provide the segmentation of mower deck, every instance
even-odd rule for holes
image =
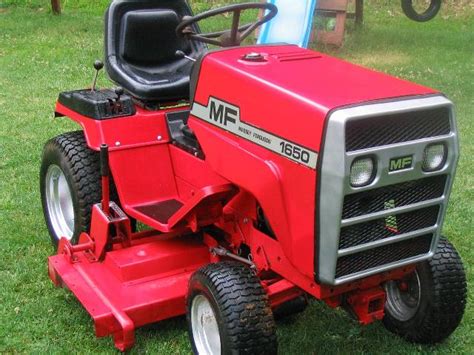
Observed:
[[[209,262],[209,249],[194,236],[175,239],[162,241],[149,239],[127,248],[107,252],[103,262],[98,262],[88,250],[71,255],[60,254],[49,257],[49,275],[57,287],[65,286],[73,292],[94,320],[96,335],[102,337],[113,334],[116,347],[123,351],[134,345],[134,328],[185,313],[185,299],[188,281],[194,270]]]

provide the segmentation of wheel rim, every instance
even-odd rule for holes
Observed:
[[[59,166],[55,165],[50,165],[47,171],[45,182],[46,192],[45,190],[48,217],[51,225],[57,238],[66,237],[69,241],[72,238],[74,230],[74,211],[72,198],[70,189],[66,179],[65,175]]]
[[[193,338],[197,350],[200,355],[213,355],[221,353],[221,341],[216,317],[211,305],[207,298],[202,295],[198,295],[192,300],[191,311],[191,321]]]
[[[387,312],[391,314],[396,319],[400,321],[407,321],[413,317],[414,317],[418,310],[421,298],[421,292],[420,281],[418,273],[416,271],[408,277],[402,280],[390,281],[386,283],[385,287],[387,299],[385,307]]]

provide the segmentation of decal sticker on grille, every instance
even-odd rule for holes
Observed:
[[[390,215],[385,218],[385,228],[389,231],[393,233],[397,233],[399,232],[397,220],[397,216],[395,215]],[[389,210],[395,208],[395,201],[396,200],[393,199],[386,201],[384,203],[384,210]]]
[[[192,107],[191,114],[194,116],[252,142],[296,162],[306,166],[312,169],[316,169],[318,154],[314,151],[253,126],[242,121],[240,117],[240,108],[236,106],[216,98],[210,96],[208,107],[195,102]]]
[[[404,170],[411,169],[413,164],[413,157],[414,156],[410,155],[409,156],[399,157],[390,159],[389,166],[389,172],[394,172]]]

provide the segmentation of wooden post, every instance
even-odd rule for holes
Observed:
[[[60,0],[51,0],[51,3],[53,14],[58,15],[62,14],[61,13],[61,5]]]
[[[363,0],[356,0],[355,17],[355,22],[357,26],[359,26],[363,24],[363,12],[364,4]]]
[[[317,5],[318,14],[322,15],[324,17],[330,17],[335,18],[335,27],[333,31],[321,30],[317,30],[317,40],[322,43],[334,45],[338,47],[342,45],[344,38],[345,28],[345,24],[347,16],[347,12],[348,0],[318,0]]]

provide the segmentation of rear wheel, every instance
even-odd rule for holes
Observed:
[[[431,259],[418,265],[414,273],[402,280],[387,282],[385,286],[387,298],[383,323],[387,329],[410,341],[425,344],[431,344],[443,341],[457,328],[463,316],[466,302],[466,278],[461,260],[453,245],[442,238],[435,254]]]
[[[187,302],[187,315],[189,332],[194,353],[202,355],[219,354],[277,354],[277,345],[275,325],[268,298],[258,279],[249,268],[241,264],[233,262],[222,262],[207,265],[194,273],[190,280]]]
[[[40,173],[40,187],[43,210],[46,223],[53,245],[57,245],[61,237],[65,237],[73,243],[77,243],[80,233],[89,231],[92,207],[96,203],[100,202],[101,198],[100,171],[99,157],[98,153],[88,148],[82,130],[63,134],[52,139],[45,144]]]

